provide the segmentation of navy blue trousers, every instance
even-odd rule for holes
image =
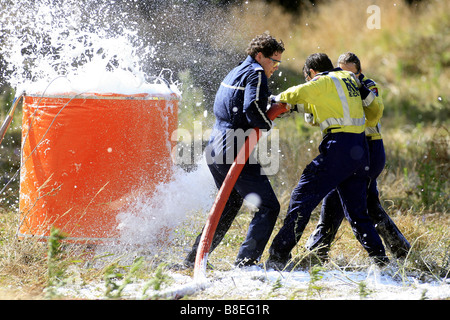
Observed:
[[[366,191],[369,179],[367,173],[369,167],[368,148],[364,132],[360,134],[344,133],[328,133],[323,139],[319,147],[320,154],[309,164],[305,167],[298,184],[292,192],[288,211],[282,227],[274,239],[269,251],[272,256],[279,259],[287,259],[294,246],[298,243],[314,209],[330,191],[336,189],[342,204],[346,218],[350,221],[355,236],[371,257],[385,257],[385,248],[367,213]]]
[[[367,206],[368,214],[377,231],[384,241],[385,245],[395,257],[400,258],[405,256],[410,248],[409,243],[383,208],[379,200],[379,194],[377,186],[377,179],[384,168],[386,159],[383,140],[379,139],[377,140],[368,140],[370,160],[370,167],[368,174],[370,181],[367,190]],[[308,240],[306,246],[309,250],[318,249],[320,253],[327,253],[345,215],[337,190],[333,190],[324,198],[322,206],[320,218],[316,228]]]
[[[251,221],[248,230],[246,238],[241,245],[236,260],[236,264],[242,263],[250,265],[256,263],[260,258],[270,237],[280,210],[280,205],[267,176],[262,173],[260,164],[250,164],[247,162],[237,180],[234,188],[231,193],[217,226],[211,245],[210,252],[214,250],[224,237],[237,215],[241,207],[246,196],[253,194],[259,200],[257,206],[258,210]],[[217,187],[220,188],[228,172],[231,165],[213,163],[208,165],[213,176]],[[190,263],[194,262],[201,235],[199,233],[191,251],[186,258],[186,262]]]

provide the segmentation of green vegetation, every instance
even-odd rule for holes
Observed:
[[[273,93],[304,81],[300,71],[306,57],[313,52],[326,52],[334,62],[342,52],[353,51],[360,57],[364,73],[379,83],[385,105],[382,131],[386,150],[387,165],[378,182],[383,206],[413,246],[409,255],[399,266],[399,277],[412,273],[420,279],[448,277],[450,268],[450,217],[448,212],[450,188],[449,118],[450,110],[450,2],[442,0],[421,1],[417,7],[411,7],[400,1],[395,4],[386,0],[376,1],[381,13],[381,29],[368,29],[365,22],[369,16],[366,10],[372,1],[339,1],[323,1],[319,6],[292,14],[277,5],[256,1],[223,9],[217,7],[217,13],[228,17],[228,28],[215,31],[228,41],[215,45],[221,50],[232,43],[236,55],[241,55],[250,38],[266,30],[285,43],[286,49],[280,71],[281,75],[275,75],[271,85]],[[0,287],[22,287],[21,292],[13,295],[42,298],[43,288],[52,288],[63,282],[69,264],[81,265],[93,260],[92,255],[70,251],[60,252],[59,235],[47,244],[31,239],[18,241],[15,235],[18,221],[18,177],[0,194]],[[270,178],[283,208],[275,231],[280,228],[288,203],[291,190],[296,184],[305,165],[316,155],[321,136],[319,130],[306,125],[301,116],[277,119],[280,141],[280,171]],[[137,277],[148,278],[148,287],[157,290],[170,280],[165,274],[165,265],[138,259],[129,268],[114,264],[100,271],[94,268],[84,268],[81,276],[85,282],[103,278],[107,284],[105,296],[109,298],[120,298],[126,285]],[[196,83],[194,71],[187,69],[177,74],[183,83],[183,101],[180,105],[180,127],[193,131],[193,121],[200,121],[204,130],[209,129],[213,119],[211,112],[204,114],[202,108],[208,109],[202,96],[205,91]],[[1,188],[15,175],[20,165],[21,114],[18,109],[0,149]],[[364,253],[355,239],[348,224],[344,223],[330,252],[331,266],[352,267],[365,264]],[[227,269],[246,233],[251,214],[242,213],[225,237],[226,245],[219,246],[211,257],[211,262],[217,269]],[[320,298],[321,287],[317,284],[323,269],[311,268],[311,285],[306,297]],[[293,255],[295,259],[306,256],[303,244],[315,226],[317,215],[316,211]],[[0,110],[2,119],[11,105],[12,95],[9,88],[0,98]],[[362,281],[359,286],[360,298],[367,298],[371,293]],[[274,284],[271,296],[275,297],[282,282]]]

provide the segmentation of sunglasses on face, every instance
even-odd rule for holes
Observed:
[[[268,57],[273,63],[274,67],[276,67],[280,65],[282,63],[280,62],[282,61],[278,60]]]
[[[305,72],[304,75],[306,83],[307,82],[311,80],[312,79],[311,76],[310,72]]]

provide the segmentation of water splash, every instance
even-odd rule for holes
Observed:
[[[229,27],[224,12],[198,8],[193,4],[185,6],[182,1],[94,0],[7,0],[0,3],[1,40],[0,55],[4,61],[0,79],[18,91],[24,90],[28,93],[38,93],[45,90],[49,93],[72,92],[111,92],[127,94],[149,92],[161,68],[169,68],[178,71],[189,69],[196,75],[209,102],[204,108],[212,108],[213,96],[218,84],[228,70],[244,57],[244,50],[240,47],[238,56],[232,40],[224,37],[222,31]],[[153,199],[141,198],[136,200],[129,212],[125,212],[118,217],[123,243],[146,244],[153,241],[152,235],[163,223],[170,229],[177,228],[187,216],[188,212],[209,210],[213,200],[208,193],[216,190],[212,183],[195,188],[202,181],[212,181],[209,172],[199,170],[189,173],[178,173],[177,179],[166,185],[161,185]],[[176,85],[171,85],[170,90],[177,91]],[[162,214],[166,215],[161,219],[154,219]],[[211,24],[210,17],[214,17],[215,23]],[[202,10],[206,10],[208,14],[205,18]],[[169,89],[165,85],[159,88]]]
[[[155,57],[157,49],[140,36],[136,10],[131,10],[136,1],[124,1],[120,5],[111,1],[77,1],[40,0],[36,1],[8,1],[2,5],[5,14],[1,17],[3,43],[1,53],[7,65],[1,75],[11,87],[29,92],[42,92],[53,79],[63,76],[67,78],[66,85],[70,84],[69,90],[77,91],[132,93],[151,79],[144,71],[143,66],[149,64]],[[48,89],[56,91],[65,89],[59,86]]]
[[[17,91],[24,90],[28,93],[94,92],[99,93],[109,92],[127,94],[157,91],[159,93],[179,92],[175,82],[168,87],[165,82],[158,82],[158,72],[153,63],[158,54],[157,46],[149,42],[152,37],[142,36],[145,31],[137,5],[138,1],[93,1],[23,0],[16,3],[8,1],[1,5],[5,12],[1,17],[2,27],[1,36],[4,43],[0,50],[3,58],[6,63],[1,75],[4,80]],[[123,212],[117,217],[121,236],[120,242],[124,244],[137,245],[155,244],[155,235],[163,228],[172,231],[185,221],[188,213],[198,210],[208,210],[212,200],[207,191],[213,189],[212,178],[202,170],[186,173],[176,168],[174,181],[159,186],[154,196],[150,198],[142,197],[134,199],[127,211]],[[175,235],[170,232],[165,240],[172,241]],[[154,69],[152,74],[147,73],[149,69]],[[201,187],[192,188],[193,184]]]
[[[119,223],[120,237],[119,242],[124,245],[155,247],[160,248],[164,246],[173,245],[175,241],[184,245],[191,245],[190,240],[185,244],[185,235],[179,232],[180,227],[187,228],[194,232],[200,232],[198,223],[189,219],[198,214],[204,220],[214,201],[213,195],[216,190],[214,181],[207,167],[204,157],[200,162],[196,170],[187,173],[180,168],[176,168],[174,178],[167,183],[158,185],[153,197],[147,198],[138,197],[128,210],[121,213],[116,217]]]

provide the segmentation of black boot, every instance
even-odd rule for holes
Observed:
[[[257,264],[257,260],[250,258],[237,258],[235,262],[235,266],[239,268],[253,266]]]
[[[403,235],[399,230],[393,221],[388,217],[384,219],[376,224],[376,229],[380,236],[383,240],[387,249],[391,252],[394,257],[398,259],[405,259],[411,247],[409,243]]]
[[[266,268],[268,269],[272,269],[280,271],[284,270],[287,264],[291,258],[291,254],[286,255],[288,256],[283,256],[276,254],[271,254],[266,262]]]
[[[197,250],[191,250],[183,262],[183,265],[188,268],[193,268],[195,263],[196,256]]]

